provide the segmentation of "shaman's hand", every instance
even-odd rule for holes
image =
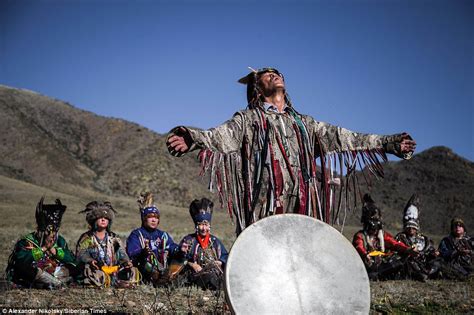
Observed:
[[[190,262],[188,262],[188,264],[194,271],[195,272],[197,273],[201,271],[202,269],[202,268],[199,264]]]
[[[408,249],[406,253],[411,256],[416,257],[420,255],[419,251],[415,248],[412,248]]]
[[[189,251],[189,244],[187,243],[183,243],[181,246],[180,250],[185,254]]]
[[[92,270],[96,270],[100,269],[97,261],[96,260],[92,260],[90,263],[90,266],[94,269]]]
[[[169,151],[172,155],[176,156],[180,156],[184,153],[188,152],[193,142],[190,132],[184,127],[180,127],[172,130],[172,135],[169,136],[166,143]]]
[[[406,133],[403,133],[402,135],[402,139],[400,143],[400,147],[401,153],[405,154],[413,152],[416,148],[416,141],[412,139],[410,135]]]
[[[126,262],[125,262],[122,264],[123,268],[128,269],[132,268],[133,266],[133,265],[132,261],[128,261]]]

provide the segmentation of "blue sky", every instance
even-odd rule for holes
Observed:
[[[407,131],[418,141],[418,152],[436,145],[448,146],[463,157],[474,160],[473,124],[474,120],[474,1],[383,1],[113,1],[19,1],[1,0],[0,5],[0,84],[29,89],[70,103],[77,107],[102,115],[126,119],[163,133],[180,124],[209,128],[224,122],[236,111],[246,107],[245,87],[235,82],[252,67],[274,66],[285,74],[287,88],[296,109],[315,118],[361,132],[388,134]]]

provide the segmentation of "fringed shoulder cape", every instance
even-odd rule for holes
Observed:
[[[284,213],[297,213],[314,217],[330,224],[344,224],[346,210],[351,202],[355,202],[356,178],[352,176],[357,165],[361,167],[366,166],[373,174],[382,177],[383,173],[381,162],[386,160],[386,153],[391,153],[403,158],[400,148],[401,134],[386,136],[358,133],[322,122],[315,121],[312,117],[300,114],[291,107],[287,107],[285,113],[278,113],[260,108],[239,111],[229,120],[218,127],[207,130],[188,128],[193,141],[189,151],[200,149],[199,157],[202,167],[201,175],[210,174],[209,190],[218,192],[220,201],[227,209],[236,226],[237,234],[254,222],[269,215]],[[182,127],[177,127],[170,131],[173,133]]]

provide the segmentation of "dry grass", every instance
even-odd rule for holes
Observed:
[[[180,288],[172,291],[162,288],[156,289],[143,285],[135,289],[107,289],[103,290],[83,288],[68,288],[60,291],[18,290],[8,290],[0,293],[0,308],[7,307],[69,309],[104,309],[115,312],[151,314],[184,313],[192,314],[213,313],[229,313],[223,302],[223,292],[217,297],[211,292],[193,288]],[[102,195],[85,189],[65,186],[62,193],[9,178],[0,176],[0,253],[4,258],[0,260],[0,269],[5,270],[7,258],[16,240],[21,236],[35,229],[34,210],[39,199],[45,194],[48,203],[59,197],[68,207],[63,219],[61,233],[72,248],[81,233],[88,228],[83,215],[77,214],[90,200],[110,200],[119,212],[114,222],[113,230],[125,239],[132,229],[140,226],[140,219],[134,198]],[[474,313],[473,282],[430,281],[426,283],[407,281],[371,282],[372,314],[401,314],[410,313],[419,314]],[[171,233],[175,241],[179,241],[183,236],[193,231],[193,224],[187,209],[162,204],[158,201],[162,216],[160,228]],[[213,221],[213,233],[223,240],[229,250],[235,238],[234,229],[226,213],[220,209],[216,209]],[[345,226],[344,235],[350,239],[359,228],[355,226]]]

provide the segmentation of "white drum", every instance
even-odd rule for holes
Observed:
[[[234,313],[239,314],[368,314],[370,307],[370,289],[369,280],[363,262],[350,242],[334,228],[309,216],[294,214],[282,214],[268,217],[258,221],[245,229],[236,240],[229,255],[225,273],[227,299]]]

